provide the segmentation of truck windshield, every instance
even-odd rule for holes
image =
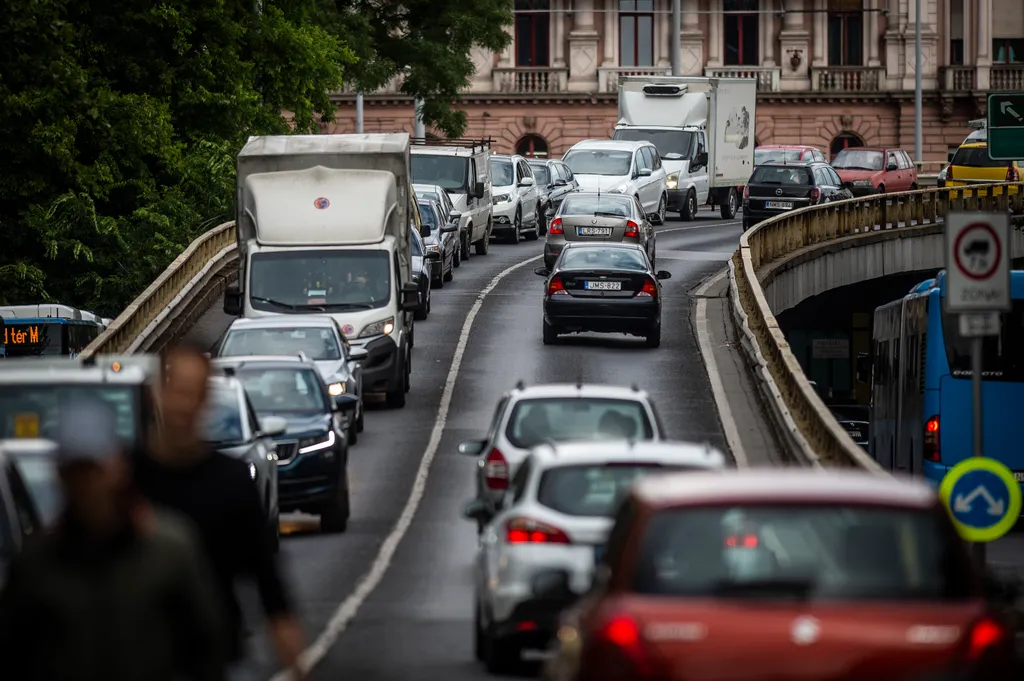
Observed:
[[[633,128],[615,130],[613,140],[646,141],[653,143],[662,159],[677,160],[688,158],[695,132],[690,131]]]
[[[467,157],[421,154],[413,154],[411,158],[411,169],[412,179],[415,184],[436,185],[454,193],[467,193],[468,172],[469,166]]]
[[[613,150],[581,149],[568,152],[563,161],[575,175],[591,175],[620,177],[629,175],[632,162],[632,151]]]
[[[389,254],[384,251],[362,250],[334,250],[328,251],[270,252],[253,254],[251,262],[249,278],[251,304],[254,309],[272,312],[284,312],[333,311],[382,308],[387,305],[391,297],[391,272]]]

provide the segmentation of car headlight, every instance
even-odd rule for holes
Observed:
[[[667,189],[676,189],[678,186],[678,173],[673,173],[667,177],[666,183]]]
[[[393,316],[367,325],[360,333],[358,338],[364,338],[382,335],[390,335],[394,330],[395,326]]]
[[[255,481],[257,476],[257,469],[254,463],[250,462],[248,464],[248,468],[251,479]]]
[[[937,180],[942,181],[946,181],[947,177],[948,166],[942,169],[939,173],[937,177]]]
[[[328,391],[331,396],[334,397],[340,396],[345,394],[347,390],[347,387],[345,383],[338,382],[336,383],[331,383],[328,387]]]
[[[439,252],[439,246],[435,244],[426,244],[425,247],[425,251],[428,252],[432,252],[436,253]]]
[[[500,194],[493,197],[493,203],[498,204],[508,202],[510,201],[510,194]]]
[[[304,454],[319,451],[333,447],[336,441],[336,437],[333,431],[329,431],[324,435],[301,439],[299,445],[298,454]]]
[[[860,187],[869,187],[873,186],[870,180],[857,180],[853,182],[853,186]]]

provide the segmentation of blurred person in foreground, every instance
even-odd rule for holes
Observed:
[[[216,451],[202,440],[201,425],[207,400],[208,382],[211,372],[210,360],[201,349],[184,345],[171,348],[165,355],[163,382],[158,400],[163,420],[163,435],[136,462],[136,479],[142,491],[154,502],[177,510],[190,517],[197,527],[216,577],[222,606],[228,619],[230,673],[232,679],[244,679],[250,676],[245,669],[245,630],[241,608],[235,590],[235,581],[242,576],[254,578],[270,625],[270,634],[282,664],[289,668],[297,679],[305,678],[299,664],[299,657],[305,646],[305,638],[293,610],[278,566],[258,491],[252,481],[246,464]]]
[[[115,415],[103,402],[84,402],[64,408],[57,432],[58,464],[64,507],[59,521],[51,534],[35,537],[13,561],[0,598],[0,654],[5,678],[21,681],[224,681],[225,674],[223,615],[215,604],[215,586],[201,549],[186,520],[151,508],[132,487],[129,457],[116,433]]]

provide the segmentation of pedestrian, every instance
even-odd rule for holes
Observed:
[[[215,585],[197,538],[185,518],[152,508],[132,487],[129,452],[116,434],[116,416],[104,402],[85,402],[64,407],[57,429],[57,459],[63,508],[52,533],[32,538],[12,561],[0,597],[0,652],[5,678],[21,681],[224,681],[225,674],[223,615],[215,604]]]
[[[201,431],[211,371],[210,360],[202,349],[189,345],[172,347],[165,355],[163,381],[158,399],[163,423],[163,432],[136,464],[136,477],[143,492],[154,502],[177,510],[191,518],[197,527],[216,578],[229,628],[229,658],[236,678],[244,678],[245,636],[242,612],[235,590],[235,582],[242,577],[254,577],[268,621],[270,634],[280,660],[298,678],[304,678],[298,659],[305,646],[305,638],[288,596],[275,555],[270,533],[277,530],[269,527],[259,494],[244,463],[217,452],[202,440]]]

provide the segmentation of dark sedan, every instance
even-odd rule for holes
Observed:
[[[547,232],[547,225],[557,212],[562,202],[567,195],[578,189],[578,185],[567,166],[560,161],[549,159],[532,159],[528,162],[532,170],[538,191],[538,223],[540,227],[540,236],[544,236]]]
[[[422,238],[416,230],[410,230],[412,261],[412,275],[420,293],[420,305],[414,312],[414,320],[425,320],[431,311],[430,295],[433,269],[436,261],[427,256]]]
[[[661,338],[661,281],[672,276],[666,271],[655,272],[643,248],[639,245],[606,243],[598,244],[567,243],[553,269],[538,268],[535,273],[548,278],[543,301],[543,344],[554,344],[561,334],[585,332],[616,333],[645,337],[647,347],[659,347]]]
[[[826,163],[813,161],[809,162],[770,162],[755,168],[744,189],[743,208],[743,226],[747,229],[759,222],[800,208],[853,198],[851,191],[840,179],[837,173]]]
[[[348,451],[344,418],[337,403],[332,400],[324,382],[312,361],[295,357],[248,357],[214,360],[217,367],[239,378],[260,422],[270,417],[282,417],[287,423],[287,431],[275,437],[278,479],[278,505],[281,513],[300,511],[320,515],[321,529],[326,532],[345,532],[350,513],[350,495],[347,471]]]

